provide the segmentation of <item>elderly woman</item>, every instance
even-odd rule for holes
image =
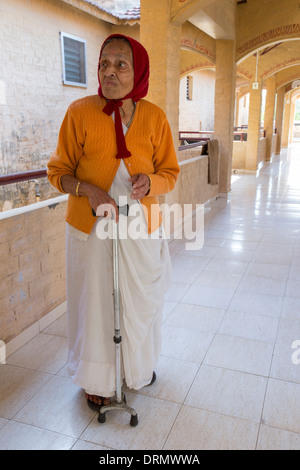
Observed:
[[[70,105],[61,126],[56,150],[48,162],[48,179],[61,192],[69,194],[66,216],[66,255],[69,340],[68,370],[74,382],[85,390],[89,406],[93,407],[108,404],[116,389],[115,368],[115,351],[112,337],[114,329],[113,295],[112,240],[104,232],[103,220],[108,222],[113,213],[120,226],[122,217],[118,213],[119,200],[126,198],[131,210],[134,205],[143,209],[129,211],[129,217],[120,242],[120,297],[122,344],[122,371],[127,387],[137,390],[153,382],[155,375],[154,370],[160,353],[163,298],[170,272],[170,259],[166,240],[161,235],[161,216],[159,211],[158,196],[170,192],[174,187],[179,173],[179,168],[168,122],[163,110],[143,99],[148,92],[149,64],[148,54],[142,45],[134,39],[121,35],[110,35],[103,44],[100,53],[98,68],[99,85],[98,94],[77,100]],[[136,228],[134,237],[129,235],[130,222]],[[136,231],[143,235],[136,237]]]

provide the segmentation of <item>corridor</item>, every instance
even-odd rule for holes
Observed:
[[[166,295],[163,326],[163,346],[157,371],[157,382],[137,393],[126,392],[127,403],[138,411],[139,426],[130,428],[127,413],[108,412],[105,424],[98,424],[97,414],[88,408],[82,390],[72,384],[66,372],[67,339],[65,314],[7,359],[7,365],[0,365],[0,449],[149,449],[153,450],[252,449],[300,449],[300,150],[300,142],[295,142],[270,163],[266,162],[257,176],[244,174],[233,175],[232,191],[227,199],[219,198],[205,209],[205,242],[201,251],[184,251],[184,241],[176,240],[170,243],[173,265],[173,285]]]

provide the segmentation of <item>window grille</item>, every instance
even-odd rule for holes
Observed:
[[[187,76],[186,79],[186,99],[190,101],[193,99],[193,77],[191,76]]]
[[[83,87],[87,87],[86,59],[86,40],[61,32],[60,35],[62,55],[63,73],[63,84]]]

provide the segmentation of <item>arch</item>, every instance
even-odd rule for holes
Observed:
[[[205,7],[210,4],[214,0],[172,0],[171,7],[171,20],[174,24],[181,25],[199,10]]]
[[[279,42],[283,42],[287,41],[300,39],[300,24],[287,24],[289,25],[280,26],[269,30],[245,42],[237,47],[236,51],[238,60],[237,59],[237,63],[243,60],[250,55],[259,50],[267,46],[273,45]]]
[[[292,89],[294,89],[300,87],[300,79],[296,79],[298,80],[293,81],[292,86],[291,85]]]
[[[215,66],[211,64],[207,63],[205,64],[197,64],[193,65],[189,68],[183,69],[180,71],[180,79],[184,77],[186,75],[190,74],[194,72],[208,70],[215,71]]]
[[[181,41],[181,47],[191,51],[197,52],[207,57],[214,62],[216,61],[216,54],[214,50],[210,49],[207,45],[203,43],[199,43],[196,41],[194,42],[187,38],[182,38]]]

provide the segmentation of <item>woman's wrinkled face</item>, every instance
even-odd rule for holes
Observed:
[[[127,95],[133,88],[134,84],[134,79],[133,56],[131,47],[127,42],[119,39],[115,40],[107,44],[103,49],[100,60],[99,77],[103,94],[108,99],[121,99]]]

